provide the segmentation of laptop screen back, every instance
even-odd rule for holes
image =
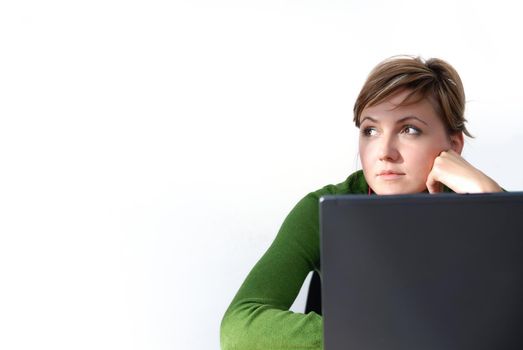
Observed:
[[[450,194],[429,195],[367,196],[355,195],[322,197],[320,205],[322,290],[325,349],[403,350],[408,349],[438,350],[469,349],[523,349],[523,193],[495,194],[464,195]]]

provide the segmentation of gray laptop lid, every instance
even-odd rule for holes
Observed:
[[[320,201],[322,296],[325,350],[347,349],[380,350],[413,349],[462,350],[523,349],[523,192],[513,193],[467,195],[447,194],[430,195],[366,196],[361,195],[325,196]]]

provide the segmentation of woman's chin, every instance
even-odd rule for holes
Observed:
[[[400,186],[389,185],[385,186],[376,186],[376,188],[375,188],[371,186],[371,187],[374,192],[375,193],[379,195],[392,195],[409,194],[413,194],[420,193],[426,191],[426,187],[422,186],[414,187],[408,186],[410,187]]]

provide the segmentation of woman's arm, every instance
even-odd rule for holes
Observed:
[[[315,193],[311,193],[301,200],[293,209],[284,221],[274,242],[248,275],[225,314],[221,326],[221,346],[223,350],[242,349],[254,350],[259,349],[322,349],[322,317],[312,312],[308,314],[294,313],[289,310],[297,295],[307,274],[312,270],[319,270],[319,240],[318,197]]]
[[[441,185],[443,184],[457,193],[471,193],[494,192],[502,192],[503,190],[495,181],[469,163],[459,154],[452,150],[442,152],[435,160],[431,171],[428,176],[426,185],[430,193],[442,192]]]

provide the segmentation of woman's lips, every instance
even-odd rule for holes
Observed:
[[[402,178],[405,174],[400,172],[394,171],[383,171],[377,174],[378,178],[384,180],[396,180]]]

